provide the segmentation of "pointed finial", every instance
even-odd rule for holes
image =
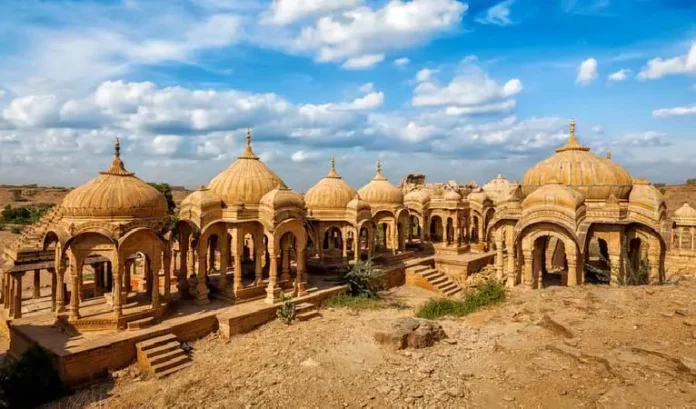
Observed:
[[[588,147],[582,146],[578,141],[575,134],[576,130],[576,123],[574,119],[571,119],[569,129],[569,135],[568,139],[566,143],[563,147],[556,149],[556,152],[572,151],[588,151],[591,149]]]
[[[606,159],[611,160],[612,156],[611,152],[608,148],[605,155],[606,157]]]
[[[116,158],[120,158],[120,141],[119,137],[116,137],[114,149],[114,155]]]
[[[575,135],[576,123],[574,119],[571,119],[570,124],[570,137],[575,137]]]
[[[340,178],[336,171],[335,166],[335,160],[333,156],[332,156],[330,160],[330,170],[326,177],[329,178]]]
[[[382,169],[381,160],[378,160],[377,163],[377,172],[380,173],[381,173]]]
[[[382,169],[381,160],[379,160],[378,159],[376,169],[377,167],[377,172],[373,180],[386,180],[386,179],[382,174]]]
[[[246,137],[246,145],[245,150],[242,155],[237,158],[246,159],[258,159],[258,158],[254,153],[251,147],[251,133],[250,128],[247,128]]]

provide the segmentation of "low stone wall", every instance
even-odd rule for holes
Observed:
[[[666,253],[665,262],[665,278],[669,280],[678,276],[696,276],[696,252],[676,251],[671,251]]]
[[[439,257],[435,257],[435,263],[436,269],[443,272],[449,276],[458,279],[465,280],[467,276],[477,273],[486,266],[494,263],[495,257],[495,253],[483,253],[474,258],[470,258],[463,260],[453,258]]]

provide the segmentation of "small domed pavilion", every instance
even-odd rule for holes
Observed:
[[[337,262],[341,264],[347,263],[351,256],[356,260],[361,260],[361,249],[367,249],[369,258],[371,244],[375,238],[370,205],[361,199],[357,192],[340,177],[336,171],[334,158],[331,158],[329,173],[306,192],[304,198],[307,208],[307,216],[314,253],[322,264]]]

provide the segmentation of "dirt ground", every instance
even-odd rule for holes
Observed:
[[[275,321],[255,331],[226,340],[214,334],[193,343],[193,366],[164,380],[144,379],[135,366],[114,373],[113,380],[85,389],[52,405],[51,407],[128,408],[233,408],[440,407],[444,408],[483,407],[621,408],[626,407],[696,407],[696,279],[683,279],[676,284],[625,289],[593,286],[570,288],[556,287],[539,290],[513,289],[505,303],[460,319],[440,320],[449,338],[425,349],[394,351],[375,343],[372,334],[399,317],[413,315],[413,311],[393,309],[356,312],[344,309],[321,309],[322,317],[288,326]],[[388,297],[416,304],[432,294],[420,290],[403,288]]]

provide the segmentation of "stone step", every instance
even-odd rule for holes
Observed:
[[[189,360],[188,362],[185,362],[177,366],[160,372],[156,374],[156,378],[160,379],[164,378],[172,374],[189,367],[193,365],[193,362]]]
[[[140,351],[146,351],[150,349],[155,348],[170,342],[174,341],[178,342],[176,336],[170,333],[165,335],[157,337],[137,343],[136,348]]]
[[[169,352],[177,349],[181,350],[181,344],[177,341],[172,341],[163,345],[143,351],[142,354],[149,359]]]
[[[158,375],[168,370],[176,367],[191,361],[187,355],[182,355],[184,356],[179,356],[156,365],[154,365],[151,367],[154,374]]]
[[[301,322],[310,320],[310,319],[321,316],[320,315],[320,313],[316,310],[309,310],[302,312],[295,315],[296,320]]]
[[[452,281],[448,281],[444,283],[443,283],[438,286],[438,290],[442,292],[447,292],[447,291],[457,287],[457,284]]]
[[[316,306],[312,303],[304,302],[305,303],[296,304],[295,306],[295,310],[296,314],[303,312],[314,310],[316,310]]]
[[[451,297],[454,296],[458,295],[463,292],[463,290],[462,288],[457,286],[457,287],[454,288],[445,292],[446,295]]]
[[[142,329],[145,328],[149,327],[154,324],[154,317],[147,317],[142,319],[131,321],[127,323],[127,329],[132,330]]]
[[[150,359],[149,358],[150,366],[154,367],[160,364],[174,360],[182,356],[188,358],[185,353],[183,349],[179,348],[178,349],[170,351],[164,354],[159,355]]]
[[[427,280],[431,283],[431,284],[437,287],[438,285],[446,282],[449,281],[449,278],[443,274],[443,275],[440,276],[436,278]]]
[[[442,274],[437,270],[432,269],[425,272],[421,273],[421,277],[422,276],[427,279],[434,278],[439,276]]]

